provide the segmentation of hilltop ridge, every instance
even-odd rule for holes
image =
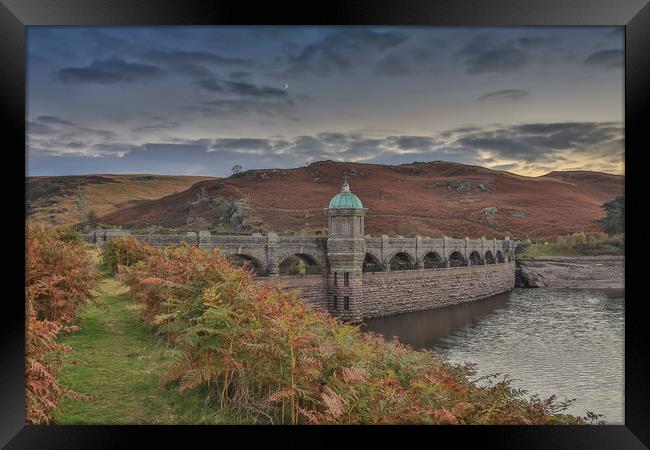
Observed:
[[[434,162],[390,165],[320,161],[305,167],[286,169],[262,169],[250,170],[225,178],[200,180],[184,190],[116,209],[101,216],[100,223],[132,229],[145,229],[152,226],[183,231],[206,229],[219,233],[242,233],[276,231],[282,233],[324,234],[327,220],[323,211],[332,196],[340,191],[343,175],[348,175],[352,191],[359,196],[367,209],[366,234],[449,236],[498,237],[554,236],[579,231],[594,232],[602,230],[595,220],[604,216],[602,203],[624,192],[624,176],[584,171],[552,172],[540,177],[528,177],[483,167],[438,161]]]

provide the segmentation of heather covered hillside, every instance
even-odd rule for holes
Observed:
[[[201,181],[181,192],[118,209],[99,217],[102,224],[134,229],[145,229],[153,226],[182,230],[208,229],[218,233],[247,233],[273,230],[282,233],[323,233],[326,229],[326,218],[323,211],[332,196],[338,192],[344,175],[349,175],[351,189],[359,196],[368,210],[365,223],[367,234],[448,236],[455,237],[474,236],[523,238],[538,236],[551,237],[579,231],[590,232],[603,231],[597,220],[606,215],[601,205],[624,191],[624,176],[584,171],[550,173],[540,177],[526,177],[507,172],[449,162],[414,163],[396,166],[321,161],[302,168],[251,170],[226,178]]]

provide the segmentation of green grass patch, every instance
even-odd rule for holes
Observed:
[[[207,395],[200,392],[188,392],[181,395],[173,386],[161,387],[159,381],[174,350],[161,339],[156,337],[142,319],[138,304],[124,295],[128,290],[114,279],[106,278],[101,281],[101,294],[98,300],[99,305],[89,305],[82,311],[80,323],[81,330],[67,337],[64,342],[72,346],[73,352],[65,357],[58,376],[63,386],[93,398],[87,399],[64,399],[53,414],[57,424],[208,424],[233,422],[217,411]]]
[[[517,253],[517,259],[529,259],[541,256],[587,256],[610,255],[624,255],[625,247],[624,234],[613,235],[609,235],[602,233],[586,234],[582,232],[578,232],[569,235],[559,236],[554,240],[548,240],[541,238],[531,240],[530,243],[524,242],[520,243],[519,249]]]

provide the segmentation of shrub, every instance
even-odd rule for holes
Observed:
[[[34,305],[39,320],[47,320],[65,325],[75,320],[79,309],[93,296],[93,290],[96,286],[99,279],[99,274],[93,265],[87,253],[84,245],[71,238],[75,234],[55,229],[49,229],[43,226],[33,226],[28,229],[27,233],[26,256],[27,267],[26,280],[26,293]]]
[[[608,201],[601,206],[606,212],[606,217],[597,220],[606,232],[612,234],[620,234],[625,232],[625,196],[622,194]]]
[[[125,268],[123,280],[125,284],[131,288],[131,292],[137,299],[143,303],[145,316],[150,324],[161,322],[160,315],[174,312],[177,319],[177,324],[198,313],[202,308],[200,294],[212,283],[223,282],[224,270],[231,269],[230,263],[222,256],[218,249],[205,250],[187,245],[175,248],[153,249],[146,244],[140,243],[147,250],[143,250],[148,256],[129,268]],[[125,241],[117,241],[115,245],[120,245]]]
[[[98,218],[98,216],[95,210],[90,210],[87,215],[86,220],[88,224],[93,225],[97,224]]]
[[[144,303],[147,320],[169,339],[178,350],[162,383],[177,383],[179,390],[205,389],[221,408],[226,408],[246,421],[257,423],[442,423],[458,424],[479,423],[583,423],[584,419],[562,414],[567,405],[554,400],[524,399],[524,392],[512,388],[507,378],[481,387],[469,379],[475,374],[471,366],[453,366],[439,359],[431,352],[414,350],[397,342],[388,342],[376,334],[360,332],[359,327],[341,323],[323,311],[312,309],[294,293],[286,292],[267,283],[260,284],[247,269],[234,267],[217,251],[186,247],[152,250],[147,257],[124,271],[124,279],[134,296]]]
[[[556,237],[554,242],[542,241],[538,239],[533,241],[531,244],[518,246],[518,257],[522,258],[546,255],[572,256],[587,255],[591,256],[602,255],[620,255],[624,254],[625,247],[623,234],[613,235],[608,235],[604,233],[596,233],[586,234],[583,232],[579,232]]]
[[[151,247],[136,238],[125,236],[113,238],[106,241],[102,249],[102,263],[106,269],[112,274],[119,273],[122,266],[129,266],[134,264],[143,259],[150,254]]]
[[[77,244],[84,244],[85,241],[84,236],[73,228],[69,227],[57,227],[52,229],[48,232],[52,233],[53,237],[64,242],[71,242]]]
[[[58,335],[67,328],[57,322],[37,319],[37,313],[28,295],[26,309],[26,364],[25,368],[26,402],[26,421],[31,424],[47,424],[52,422],[51,413],[56,407],[60,399],[65,396],[75,396],[73,392],[61,386],[56,377],[56,372],[58,365],[58,360],[53,355],[62,352],[68,352],[72,349],[68,346],[57,342]],[[66,330],[71,331],[70,326]]]
[[[70,347],[57,342],[59,334],[77,330],[78,327],[67,325],[77,319],[79,309],[90,298],[98,280],[98,273],[94,268],[82,244],[67,230],[54,229],[41,226],[32,226],[27,229],[26,262],[26,368],[25,376],[26,386],[26,419],[31,424],[51,423],[51,413],[63,396],[77,396],[77,394],[61,386],[56,379],[56,372],[58,365],[58,355],[62,352],[70,352]]]

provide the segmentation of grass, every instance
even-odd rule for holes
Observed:
[[[588,235],[582,232],[578,232],[570,235],[559,236],[553,241],[548,241],[544,239],[537,239],[529,244],[521,244],[521,250],[517,254],[517,259],[529,259],[541,256],[586,256],[609,255],[624,255],[624,234],[610,236],[603,233],[596,233]]]
[[[160,387],[159,380],[173,351],[165,342],[152,335],[152,331],[142,320],[138,304],[123,295],[128,290],[112,278],[104,278],[100,284],[101,293],[98,299],[98,305],[89,304],[81,314],[80,330],[63,341],[72,346],[73,352],[65,357],[58,376],[63,385],[87,396],[92,396],[91,400],[64,398],[53,415],[57,424],[207,424],[233,422],[216,411],[206,396],[199,392],[188,392],[181,395],[174,387]]]
[[[50,215],[55,216],[59,224],[66,225],[76,225],[80,219],[78,203],[77,186],[80,180],[87,180],[81,185],[86,207],[86,213],[94,210],[99,217],[140,201],[158,199],[177,192],[182,192],[198,182],[213,179],[215,177],[145,175],[152,178],[142,181],[143,174],[99,175],[107,181],[101,182],[92,182],[92,176],[30,177],[26,180],[29,193],[46,183],[62,182],[65,186],[64,192],[68,195],[64,197],[59,189],[55,190],[36,199],[32,199],[34,213],[29,217],[29,221],[34,223],[51,224]],[[48,204],[51,199],[55,204]]]

